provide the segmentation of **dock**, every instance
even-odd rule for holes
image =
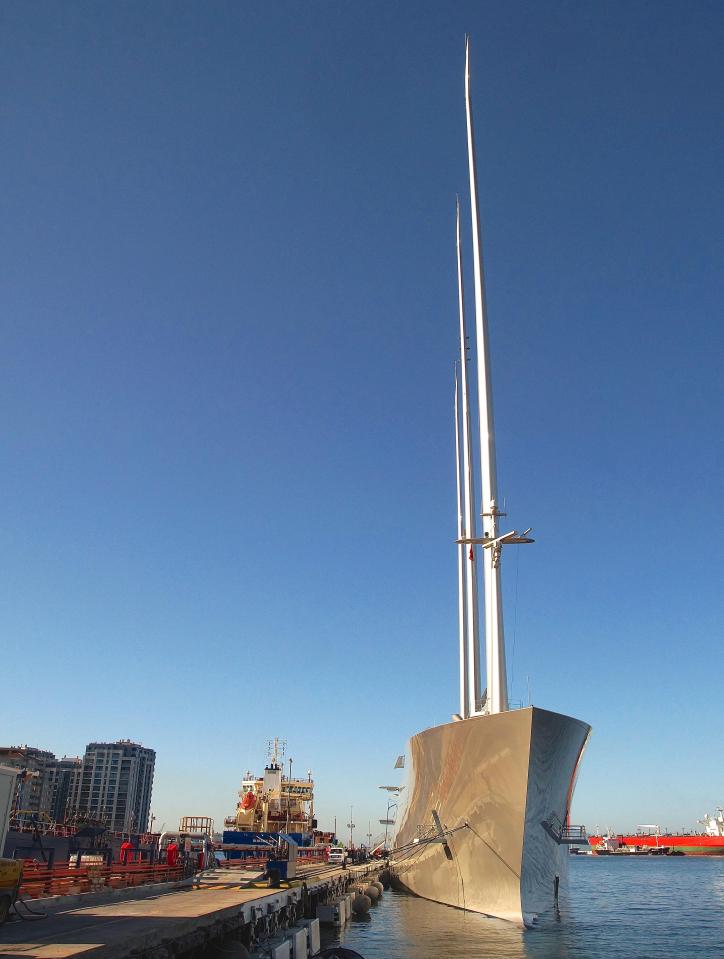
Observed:
[[[271,938],[280,930],[315,916],[318,905],[342,895],[354,881],[381,868],[378,862],[342,868],[303,867],[297,880],[292,884],[278,888],[264,886],[248,887],[248,875],[225,869],[206,871],[185,887],[137,897],[131,889],[126,897],[81,905],[75,901],[71,907],[48,911],[44,918],[32,921],[15,920],[0,927],[0,957],[10,959],[71,959],[78,956],[108,959],[161,959],[192,954],[233,935],[248,947],[259,941]],[[37,911],[43,910],[42,901],[32,900],[31,907]]]

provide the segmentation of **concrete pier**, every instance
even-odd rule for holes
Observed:
[[[159,959],[193,953],[226,936],[245,931],[267,931],[290,915],[301,912],[302,903],[341,895],[353,879],[380,868],[378,863],[342,869],[336,868],[303,870],[298,883],[288,888],[241,888],[249,876],[225,869],[208,871],[198,883],[186,888],[138,898],[128,897],[98,904],[49,911],[46,918],[36,921],[13,920],[0,928],[0,956],[6,959],[67,959],[78,956],[108,959]],[[32,909],[42,910],[42,901],[31,902]]]

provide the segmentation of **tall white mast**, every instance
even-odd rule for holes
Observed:
[[[461,543],[458,546],[458,584],[459,630],[460,679],[460,719],[469,719],[468,698],[467,622],[465,578],[466,551],[469,547]],[[455,422],[455,435],[458,538],[462,539],[465,534],[465,528],[462,501],[459,395],[457,368],[455,368],[455,398],[454,402]]]
[[[466,330],[459,199],[456,203],[456,240],[460,341],[460,387],[462,399],[462,461],[464,520],[464,536],[470,538],[475,537],[475,502],[468,374],[467,336]],[[478,711],[480,699],[480,658],[477,576],[474,546],[470,545],[464,555],[467,640],[467,689],[468,715],[473,715]]]
[[[482,257],[473,124],[470,90],[470,40],[466,36],[466,65],[465,88],[473,250],[478,376],[479,424],[480,431],[482,498],[481,503],[482,539],[497,540],[499,511],[497,504],[497,479],[492,392],[490,370],[487,315],[483,261]],[[488,692],[488,712],[498,713],[508,709],[507,683],[502,608],[500,570],[501,547],[497,544],[482,550],[484,581],[487,688]]]

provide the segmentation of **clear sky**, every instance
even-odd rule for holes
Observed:
[[[448,719],[458,706],[452,368],[457,348],[453,203],[462,193],[468,235],[462,36],[471,33],[501,491],[513,526],[533,526],[537,545],[509,552],[503,572],[511,694],[590,721],[595,729],[578,783],[574,819],[590,826],[656,822],[678,829],[724,801],[722,726],[722,397],[724,9],[719,2],[279,3],[6,3],[0,5],[1,316],[0,739],[77,755],[89,740],[132,738],[158,750],[153,811],[169,826],[182,814],[229,815],[243,771],[262,768],[270,736],[286,737],[296,772],[313,769],[321,824],[380,819],[395,757],[413,732]]]

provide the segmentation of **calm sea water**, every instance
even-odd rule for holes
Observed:
[[[352,919],[338,939],[325,939],[325,946],[338,942],[360,953],[366,959],[507,959],[724,959],[724,858],[653,857],[616,858],[571,857],[568,886],[560,895],[560,921],[545,918],[537,929],[524,931],[502,922],[421,900],[406,894],[387,891],[366,920]]]

